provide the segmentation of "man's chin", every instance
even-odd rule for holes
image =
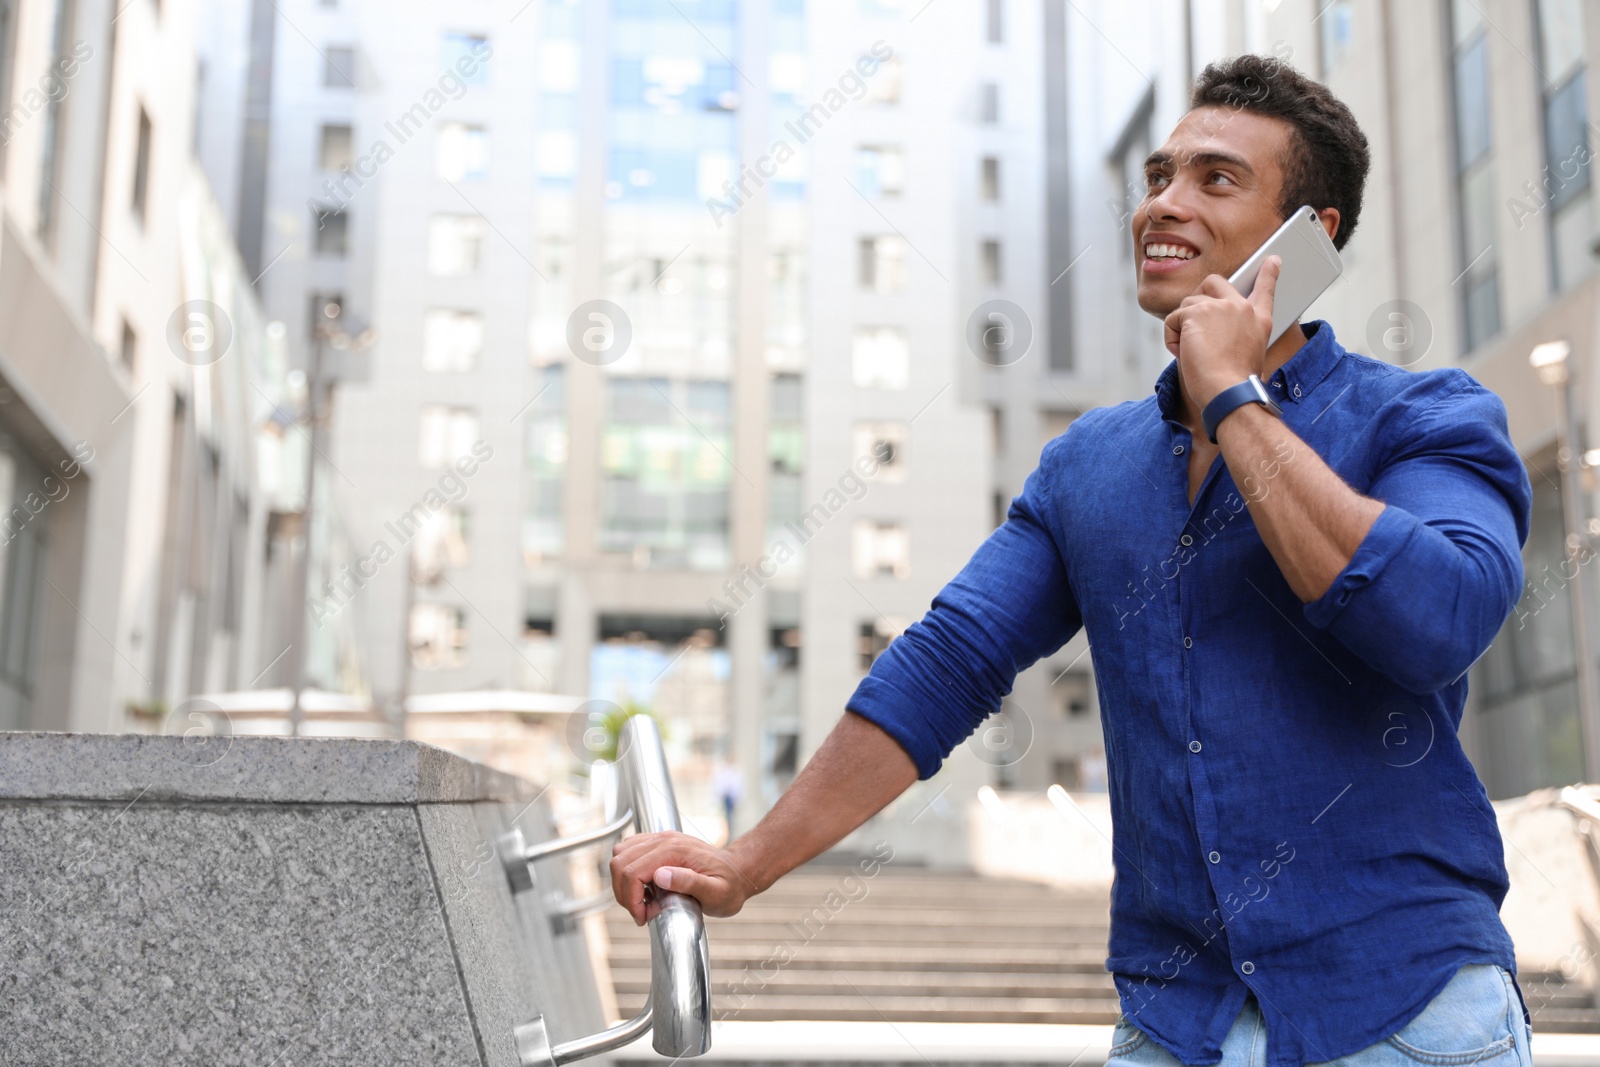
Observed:
[[[1142,310],[1153,317],[1164,320],[1171,312],[1177,310],[1186,294],[1175,295],[1162,286],[1154,286],[1140,285],[1137,294],[1137,303]]]

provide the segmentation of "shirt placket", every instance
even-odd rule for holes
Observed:
[[[1180,630],[1184,726],[1187,736],[1185,757],[1194,805],[1192,809],[1201,861],[1209,876],[1214,905],[1221,919],[1216,939],[1229,958],[1236,975],[1249,987],[1257,966],[1252,960],[1236,958],[1244,947],[1230,940],[1232,915],[1225,903],[1228,893],[1240,891],[1240,873],[1249,862],[1248,857],[1235,856],[1223,838],[1206,769],[1206,744],[1228,744],[1227,734],[1219,732],[1209,736],[1194,712],[1204,704],[1195,682],[1194,656],[1217,654],[1224,636],[1208,629],[1200,611],[1205,599],[1196,593],[1203,579],[1203,543],[1193,535],[1198,528],[1194,517],[1204,514],[1226,467],[1219,453],[1200,485],[1192,505],[1188,504],[1188,453],[1193,441],[1188,429],[1172,425],[1172,452],[1179,461],[1180,509],[1184,521],[1174,552],[1187,553],[1174,584]],[[1213,1027],[1225,1032],[1232,1019],[1212,1020]]]

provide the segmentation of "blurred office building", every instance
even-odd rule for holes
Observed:
[[[1079,390],[1071,355],[1057,341],[1068,307],[1050,299],[1065,236],[1047,226],[1066,158],[1046,151],[1047,130],[1064,130],[1063,5],[1016,2],[914,9],[894,3],[534,1],[515,16],[424,3],[262,2],[216,9],[207,35],[201,149],[269,311],[286,322],[298,365],[305,366],[323,309],[378,332],[365,379],[338,385],[326,483],[363,564],[353,580],[324,567],[311,596],[357,618],[379,701],[466,690],[546,692],[649,708],[665,718],[690,790],[705,790],[719,754],[735,759],[749,782],[741,823],[767,805],[821,740],[873,659],[927,604],[989,532]],[[1000,743],[957,754],[959,776],[1010,781],[1052,745],[1054,702],[1079,719],[1082,748],[1097,740],[1080,646],[1023,689]],[[988,340],[968,320],[998,298],[1009,301]],[[1052,391],[1018,380],[1015,367],[1051,368]]]
[[[272,488],[262,469],[274,452],[258,428],[283,396],[286,370],[192,153],[195,65],[170,58],[194,55],[194,0],[118,5],[96,0],[6,0],[0,4],[0,502],[0,729],[165,729],[189,697],[206,689],[246,687],[264,666],[261,636],[272,614],[265,585]]]
[[[1566,536],[1593,537],[1593,474],[1586,463],[1570,506],[1563,508],[1557,459],[1560,391],[1543,384],[1529,364],[1534,348],[1552,341],[1566,355],[1576,411],[1574,464],[1596,439],[1592,414],[1600,403],[1593,161],[1600,86],[1587,77],[1588,63],[1600,58],[1600,12],[1579,0],[1441,0],[1402,3],[1379,0],[1153,0],[1133,4],[1096,1],[1074,5],[1067,19],[1073,231],[1090,256],[1068,275],[1076,307],[1118,310],[1074,318],[1074,350],[1107,352],[1106,376],[1122,375],[1127,396],[1149,388],[1165,359],[1159,323],[1136,309],[1128,216],[1142,195],[1142,162],[1186,110],[1186,86],[1208,60],[1244,51],[1274,55],[1319,79],[1352,107],[1371,143],[1373,165],[1358,231],[1344,252],[1345,274],[1306,315],[1330,321],[1345,348],[1420,370],[1459,365],[1506,400],[1512,436],[1527,463],[1534,494],[1533,526],[1524,553],[1526,590],[1498,638],[1472,670],[1462,738],[1493,798],[1508,797],[1585,778],[1571,591],[1593,597],[1593,568],[1565,558]]]

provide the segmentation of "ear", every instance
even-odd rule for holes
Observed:
[[[1322,223],[1330,239],[1334,239],[1337,235],[1341,219],[1339,210],[1331,207],[1318,210],[1318,218]]]

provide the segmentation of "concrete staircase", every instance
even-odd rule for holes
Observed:
[[[1104,970],[1108,907],[1104,893],[1070,894],[1029,883],[923,870],[898,871],[887,865],[869,880],[853,868],[815,865],[794,873],[754,900],[736,918],[711,921],[714,1004],[717,1019],[1008,1022],[1114,1022],[1119,1010],[1110,975]],[[620,1008],[626,1015],[641,1006],[649,984],[648,942],[620,909],[609,912],[613,972]]]
[[[1002,1023],[1111,1025],[1120,1007],[1109,972],[1104,971],[1110,906],[1105,891],[1066,891],[1032,883],[885,865],[869,880],[852,867],[818,862],[796,872],[748,904],[738,917],[710,921],[715,1018],[740,1023],[782,1020],[899,1023]],[[1562,982],[1559,975],[1524,973],[1519,977],[1538,1032],[1600,1034],[1600,1010],[1588,989]],[[623,911],[606,912],[619,1010],[625,1018],[640,1009],[649,986],[648,940]]]

